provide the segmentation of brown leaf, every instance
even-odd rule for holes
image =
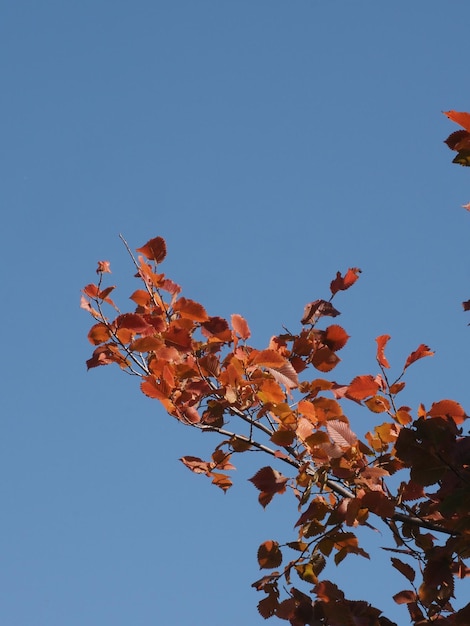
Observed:
[[[403,590],[393,596],[394,601],[398,604],[406,604],[414,602],[418,599],[416,594],[414,591],[410,590]]]
[[[414,569],[408,564],[395,557],[391,557],[391,561],[393,566],[405,576],[410,582],[414,581],[416,573]]]
[[[278,542],[269,540],[260,545],[258,550],[257,557],[260,569],[272,569],[280,566],[282,562],[282,554]]]
[[[259,500],[263,507],[265,507],[276,493],[281,493],[285,492],[288,479],[279,472],[268,466],[267,466],[260,469],[253,477],[249,479],[260,492]]]
[[[316,322],[320,317],[325,316],[335,317],[341,313],[334,308],[330,302],[323,300],[317,300],[307,304],[304,309],[304,313],[300,323],[305,324],[312,324]]]

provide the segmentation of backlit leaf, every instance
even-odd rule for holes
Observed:
[[[100,323],[93,325],[88,334],[88,338],[90,342],[94,345],[98,345],[107,341],[110,337],[110,332],[108,327],[103,323]]]
[[[333,295],[337,293],[338,291],[347,289],[353,285],[359,277],[361,270],[358,268],[349,268],[344,277],[342,276],[340,272],[337,272],[336,277],[330,284],[330,289]]]
[[[449,417],[453,419],[456,424],[462,423],[467,417],[465,412],[463,408],[459,403],[452,400],[442,400],[432,404],[431,408],[428,413],[428,417]]]
[[[354,378],[348,387],[346,394],[347,397],[353,400],[360,401],[368,397],[374,396],[378,390],[379,386],[376,380],[370,375],[362,375]]]
[[[448,110],[450,111],[443,112],[450,120],[456,123],[462,127],[470,133],[470,113],[466,112],[459,112],[452,110]]]
[[[328,433],[334,443],[342,448],[349,448],[357,442],[357,437],[350,428],[346,422],[339,420],[329,420],[326,425]]]
[[[391,339],[390,335],[382,335],[376,338],[377,346],[377,355],[376,357],[379,364],[384,368],[388,368],[390,367],[389,363],[384,354],[384,352],[387,342]]]
[[[349,338],[349,336],[341,326],[337,325],[331,325],[325,329],[324,342],[332,351],[337,351],[343,348],[346,344]]]
[[[243,340],[247,340],[251,335],[249,327],[245,319],[241,315],[237,314],[233,314],[231,317],[231,321],[232,327],[235,331]]]
[[[142,247],[137,249],[137,251],[143,254],[147,259],[160,263],[165,259],[166,255],[166,245],[165,240],[161,237],[157,237],[150,240]]]
[[[416,351],[412,352],[408,357],[404,366],[404,370],[416,361],[422,358],[429,356],[433,356],[434,354],[426,344],[420,344]]]
[[[192,300],[181,297],[174,303],[173,308],[174,311],[179,313],[181,317],[192,320],[198,322],[206,322],[209,318],[203,306],[197,302]]]
[[[253,365],[257,365],[274,368],[278,368],[282,367],[286,363],[286,359],[277,352],[271,349],[268,349],[260,351],[253,351],[250,361]]]

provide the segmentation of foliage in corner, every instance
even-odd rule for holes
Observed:
[[[328,558],[338,565],[349,555],[370,558],[354,532],[360,526],[373,528],[374,517],[382,520],[390,531],[391,566],[402,574],[407,584],[394,592],[395,601],[406,606],[413,624],[469,624],[470,604],[459,611],[453,610],[454,578],[469,574],[465,561],[470,554],[470,439],[461,432],[466,413],[456,401],[445,399],[413,411],[399,402],[407,369],[417,361],[434,354],[424,343],[411,352],[396,376],[390,377],[390,365],[385,354],[389,335],[377,337],[377,372],[357,375],[351,381],[339,383],[328,376],[340,361],[339,354],[350,338],[344,328],[331,320],[340,314],[332,302],[339,292],[349,289],[359,277],[360,269],[351,267],[343,276],[339,271],[330,286],[330,297],[307,303],[298,330],[275,335],[264,348],[250,346],[250,326],[240,314],[233,314],[230,321],[209,314],[202,304],[181,295],[181,288],[159,270],[166,255],[166,242],[158,236],[137,250],[137,259],[131,254],[141,286],[129,296],[135,306],[132,311],[121,312],[110,297],[115,287],[103,285],[105,275],[111,271],[109,261],[98,262],[98,282],[84,287],[81,306],[95,319],[87,337],[95,349],[86,366],[91,369],[113,363],[140,380],[141,392],[162,404],[166,412],[190,428],[217,433],[221,439],[208,460],[186,455],[180,460],[193,472],[205,475],[225,493],[232,485],[233,457],[254,450],[265,452],[266,462],[251,479],[263,507],[289,490],[297,498],[296,534],[284,543],[269,539],[258,548],[258,566],[268,572],[252,585],[264,595],[257,608],[264,618],[275,616],[295,626],[361,624],[389,626],[393,623],[367,602],[348,600],[333,582],[320,578]],[[377,418],[375,427],[360,440],[347,418],[347,406],[361,407]]]

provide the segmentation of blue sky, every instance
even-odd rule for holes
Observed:
[[[167,240],[169,252],[163,270],[214,315],[242,314],[249,320],[255,345],[262,347],[284,325],[296,329],[306,302],[326,296],[335,271],[358,265],[364,271],[358,284],[337,299],[342,324],[352,337],[333,378],[347,382],[358,373],[375,373],[375,336],[392,334],[387,354],[397,375],[407,355],[423,341],[437,353],[410,369],[404,400],[412,406],[450,397],[469,407],[467,359],[470,335],[460,302],[470,298],[468,240],[470,215],[460,206],[470,201],[468,170],[451,164],[452,154],[442,142],[455,128],[440,111],[470,109],[467,42],[470,7],[467,3],[405,2],[387,3],[303,0],[55,1],[7,1],[0,9],[1,118],[0,197],[3,217],[2,244],[3,407],[1,423],[0,622],[12,626],[238,625],[267,623],[255,612],[259,596],[249,586],[259,575],[255,550],[266,539],[292,540],[297,513],[288,495],[262,510],[248,477],[266,461],[259,457],[239,459],[236,486],[225,496],[176,460],[184,454],[203,455],[217,443],[167,418],[159,404],[141,396],[136,382],[110,367],[86,373],[85,362],[92,350],[85,337],[91,321],[79,307],[80,288],[93,280],[97,259],[110,259],[122,308],[136,285],[119,233],[135,248],[158,234]],[[404,586],[400,576],[391,576],[377,546],[371,564],[354,561],[328,573],[354,598],[366,597],[402,624],[406,613],[387,597]],[[375,423],[361,411],[348,414],[354,427],[363,432]],[[374,537],[374,546],[387,545],[387,538]]]

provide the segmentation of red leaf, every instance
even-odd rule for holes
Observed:
[[[330,289],[333,295],[337,293],[338,291],[347,289],[353,285],[359,277],[361,270],[358,268],[349,268],[344,277],[342,276],[340,272],[337,272],[336,277],[330,284]]]
[[[271,500],[275,493],[283,493],[286,489],[287,477],[285,477],[279,472],[268,466],[260,469],[253,477],[249,479],[260,492],[259,500],[264,508]]]
[[[466,311],[470,310],[470,300],[466,301],[462,303],[464,310],[465,311]]]
[[[387,343],[391,337],[388,335],[382,335],[376,338],[377,346],[377,353],[376,357],[379,364],[384,368],[388,368],[390,367],[389,363],[384,354],[384,350]]]
[[[160,237],[155,238],[150,240],[142,247],[137,249],[137,251],[143,254],[147,259],[155,261],[157,263],[161,263],[165,259],[166,255],[166,244],[164,239]]]
[[[456,123],[462,127],[466,130],[470,132],[470,113],[466,112],[459,112],[452,110],[443,112],[450,120]]]
[[[427,345],[421,344],[416,351],[412,352],[408,357],[406,361],[405,365],[403,369],[407,369],[411,364],[420,359],[429,356],[433,356],[434,354]]]
[[[243,340],[247,340],[251,334],[250,330],[246,321],[241,315],[237,314],[233,314],[231,317],[231,321],[232,327],[235,331]]]
[[[228,323],[225,319],[220,317],[215,316],[209,318],[208,321],[202,322],[202,327],[206,332],[222,341],[229,342],[232,338]]]

